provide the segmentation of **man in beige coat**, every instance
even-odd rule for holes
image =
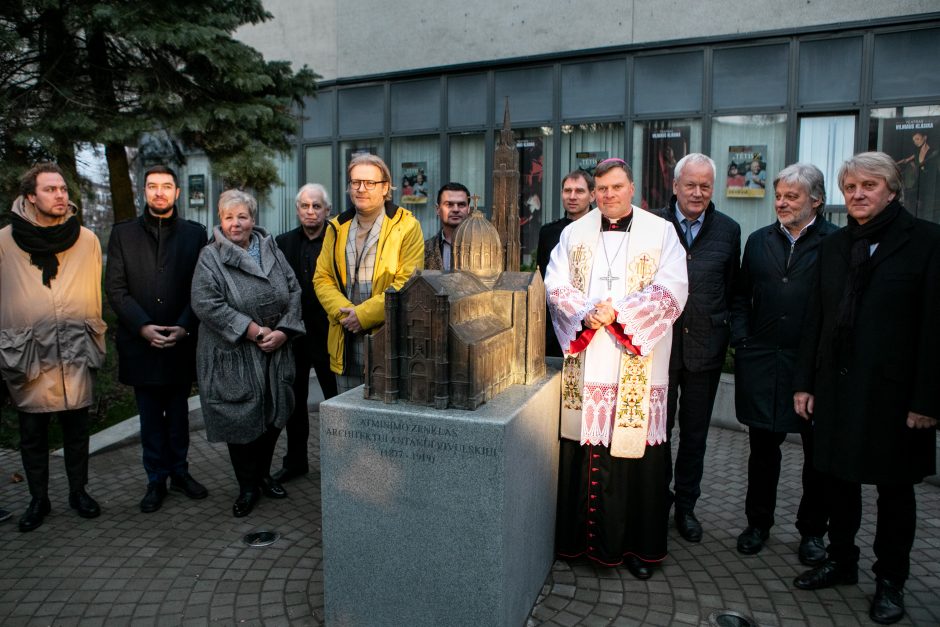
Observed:
[[[64,436],[65,465],[69,483],[69,504],[81,517],[94,518],[100,514],[99,506],[85,491],[88,475],[88,408],[93,400],[93,375],[104,362],[106,326],[101,317],[101,247],[95,235],[79,225],[62,171],[54,164],[36,164],[21,178],[21,194],[13,203],[10,225],[0,230],[0,371],[19,414],[22,459],[32,500],[18,524],[23,533],[38,528],[52,508],[48,496],[48,421],[56,413]]]

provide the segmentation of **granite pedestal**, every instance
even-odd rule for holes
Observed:
[[[511,387],[475,411],[434,409],[405,404],[387,404],[363,399],[361,387],[320,404],[320,425],[325,614],[328,626],[401,625],[522,625],[529,614],[552,563],[558,461],[559,373],[551,369],[548,376],[536,385]]]

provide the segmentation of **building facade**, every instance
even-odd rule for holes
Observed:
[[[669,202],[673,164],[687,152],[705,152],[719,164],[714,203],[741,224],[743,236],[774,220],[772,178],[785,165],[800,160],[815,163],[827,176],[828,204],[838,222],[843,203],[834,178],[840,164],[853,153],[873,148],[895,155],[905,176],[905,204],[920,216],[940,222],[937,190],[940,141],[940,75],[933,60],[940,58],[940,4],[936,0],[863,3],[852,0],[808,3],[804,0],[758,0],[743,6],[717,2],[602,3],[594,0],[575,4],[561,0],[513,5],[486,0],[473,6],[451,0],[434,3],[404,3],[273,0],[266,2],[272,21],[240,31],[238,36],[270,58],[308,64],[323,76],[318,95],[304,104],[295,153],[284,158],[281,169],[284,188],[273,192],[258,222],[276,232],[293,224],[293,194],[302,182],[321,182],[329,189],[337,210],[345,206],[345,164],[357,150],[378,153],[391,166],[396,201],[415,212],[427,235],[438,230],[433,194],[444,181],[463,181],[487,211],[493,198],[494,151],[502,125],[503,103],[508,97],[521,168],[522,262],[531,263],[539,225],[561,216],[559,181],[568,170],[591,167],[602,157],[624,157],[634,167],[637,205],[655,207]],[[413,186],[418,171],[429,193],[402,203],[403,188]],[[211,174],[209,164],[190,159],[187,174]],[[213,204],[219,189],[208,191]],[[206,206],[206,221],[215,210]]]

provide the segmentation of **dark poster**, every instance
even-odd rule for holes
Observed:
[[[652,122],[646,125],[643,137],[643,149],[641,207],[652,209],[666,207],[672,195],[673,175],[676,163],[689,152],[690,126],[669,127],[668,123]]]
[[[593,176],[595,172],[597,164],[609,157],[608,151],[592,151],[590,152],[578,152],[575,154],[577,166],[578,169],[586,172]]]
[[[935,222],[940,222],[940,196],[937,191],[940,180],[940,117],[887,118],[883,123],[882,150],[894,158],[901,172],[902,180],[902,202],[909,211],[920,218]]]
[[[516,145],[520,157],[519,161],[520,177],[520,199],[519,203],[520,221],[521,255],[533,256],[536,250],[538,234],[542,221],[542,208],[544,196],[543,181],[543,161],[542,142],[541,138],[517,140]]]

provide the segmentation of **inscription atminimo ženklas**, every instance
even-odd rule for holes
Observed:
[[[461,431],[455,427],[416,423],[404,420],[364,418],[352,421],[348,427],[328,427],[324,430],[327,436],[338,438],[359,440],[375,448],[383,457],[405,459],[434,464],[440,456],[470,455],[495,458],[499,454],[496,447],[474,444],[461,441]]]

